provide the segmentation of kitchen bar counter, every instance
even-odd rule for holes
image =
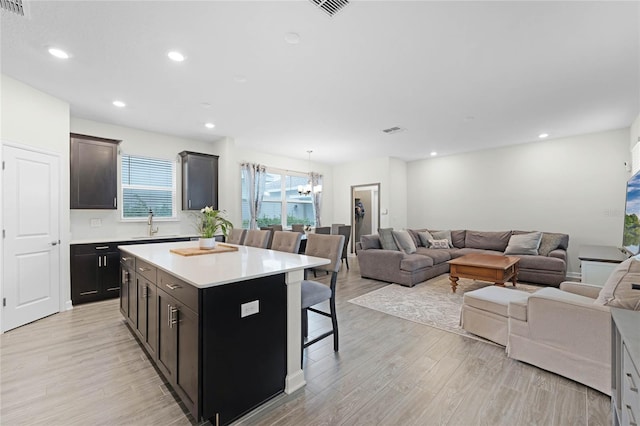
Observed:
[[[208,420],[215,424],[228,424],[280,393],[291,393],[306,385],[301,367],[301,285],[305,269],[328,264],[328,259],[243,246],[239,246],[237,251],[188,256],[171,253],[170,249],[198,247],[197,241],[118,246],[121,251],[120,309],[127,323],[154,363],[197,421]]]
[[[244,246],[237,246],[239,251],[190,256],[183,256],[170,252],[170,249],[198,247],[198,242],[189,241],[176,243],[161,243],[130,246],[120,246],[119,249],[142,259],[167,272],[173,274],[197,288],[204,288],[281,273],[286,273],[311,268],[329,263],[327,259]]]

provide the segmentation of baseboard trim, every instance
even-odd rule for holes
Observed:
[[[73,305],[71,300],[69,300],[65,302],[64,307],[64,311],[68,311],[73,309]]]
[[[577,272],[568,272],[566,275],[567,279],[568,278],[574,279],[581,280],[581,273]]]

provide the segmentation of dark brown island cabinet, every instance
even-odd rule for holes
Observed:
[[[218,210],[218,156],[187,151],[179,152],[182,162],[182,210],[199,210],[209,205]]]
[[[117,209],[117,148],[121,141],[71,133],[70,138],[70,209]]]
[[[197,421],[208,420],[215,425],[227,425],[284,390],[286,371],[286,322],[287,296],[284,274],[257,278],[235,283],[200,289],[140,258],[123,251],[121,255],[120,310],[130,328],[152,361],[179,397],[186,408]],[[253,300],[259,300],[260,315],[243,318],[239,306]]]

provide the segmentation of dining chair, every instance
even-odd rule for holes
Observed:
[[[246,246],[248,246],[267,249],[271,234],[271,230],[248,230],[243,244]]]
[[[293,253],[298,253],[301,241],[302,234],[297,232],[279,231],[275,231],[270,248],[277,251]]]
[[[304,231],[304,224],[292,224],[291,227],[293,232],[298,232],[303,233]]]
[[[348,259],[347,254],[347,250],[350,239],[351,233],[351,226],[349,225],[338,226],[337,234],[340,235],[344,236],[345,238],[344,244],[341,256],[341,261],[344,260],[346,264],[347,270],[349,269]]]
[[[279,225],[272,225],[270,226],[273,231],[283,231],[283,227],[280,223]]]
[[[340,226],[344,226],[346,224],[342,223],[340,224],[332,224],[331,227],[331,232],[329,232],[333,235],[338,235],[338,230]]]
[[[319,282],[306,279],[307,271],[305,269],[305,278],[301,284],[301,290],[302,350],[307,347],[333,334],[334,351],[339,351],[338,325],[335,302],[335,297],[338,274],[341,266],[341,255],[344,244],[344,235],[335,235],[309,234],[305,255],[325,258],[330,260],[329,264],[315,268],[331,272],[331,278],[329,286]],[[305,341],[308,335],[308,311],[331,318],[332,329],[310,340]],[[312,307],[314,306],[328,300],[330,312],[325,311]]]
[[[233,228],[227,240],[228,243],[239,245],[243,245],[247,230],[245,229],[239,229]]]
[[[331,232],[331,227],[318,227],[316,228],[315,229],[315,233],[318,234],[330,234]]]

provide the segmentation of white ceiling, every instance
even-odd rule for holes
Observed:
[[[363,157],[394,156],[408,161],[428,157],[433,150],[442,155],[535,141],[544,131],[554,138],[628,127],[640,112],[640,2],[512,2],[354,1],[331,19],[307,0],[287,1],[28,1],[28,19],[2,10],[1,71],[5,74],[70,103],[72,116],[207,141],[230,135],[239,146],[305,160],[310,148],[314,162],[341,163]],[[62,61],[46,53],[51,45],[67,50],[73,57]],[[182,63],[171,62],[166,55],[169,50],[179,50],[188,58]],[[293,31],[301,36],[299,44],[287,44],[285,34]],[[390,135],[381,130],[397,125],[407,131]],[[128,106],[119,110],[110,103],[119,98]],[[209,121],[217,126],[211,131],[203,126]],[[238,75],[247,78],[243,84],[235,81]]]

